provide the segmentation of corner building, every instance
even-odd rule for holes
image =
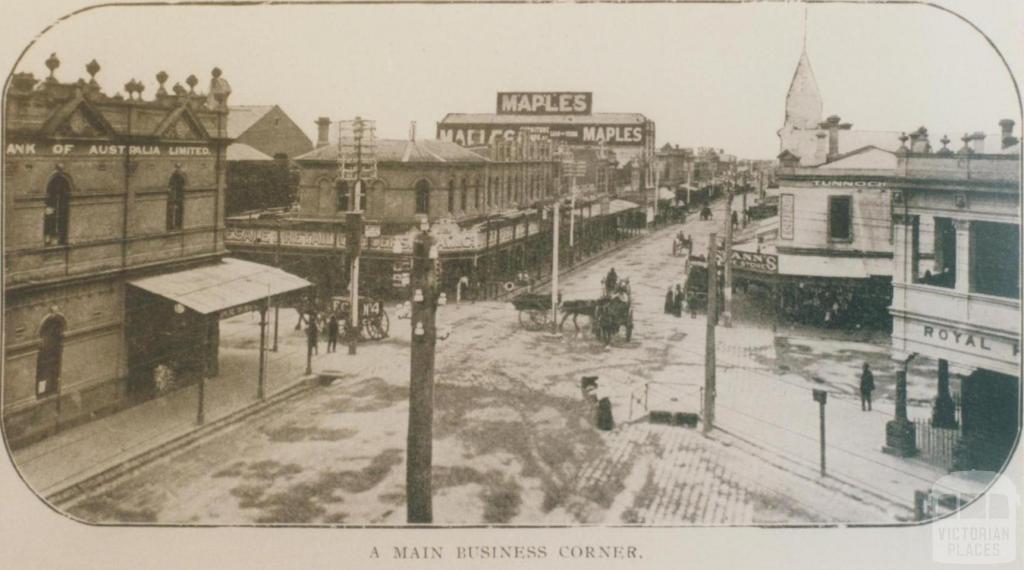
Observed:
[[[214,68],[207,95],[194,92],[199,80],[194,75],[168,92],[165,72],[157,75],[159,87],[153,100],[142,100],[143,84],[134,80],[124,86],[127,96],[104,94],[95,78],[101,67],[94,61],[86,67],[91,79],[62,84],[54,75],[61,64],[55,55],[45,62],[51,74],[40,82],[30,73],[14,74],[5,101],[4,197],[5,271],[3,418],[7,439],[14,448],[158,394],[153,372],[161,365],[173,371],[182,384],[217,371],[218,311],[250,299],[231,282],[239,265],[222,262],[224,198],[229,85]],[[247,265],[257,280],[267,267]],[[206,279],[201,288],[196,284],[194,271],[203,271]]]

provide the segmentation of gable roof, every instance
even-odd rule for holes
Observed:
[[[869,145],[837,156],[830,161],[818,166],[819,169],[842,169],[846,168],[865,169],[894,169],[897,164],[896,153],[873,145]]]
[[[227,161],[271,161],[275,159],[247,144],[235,142],[230,144],[227,149]]]
[[[378,162],[423,163],[468,162],[474,162],[485,163],[490,161],[486,157],[451,142],[436,140],[410,140],[378,139],[376,149],[376,155]],[[338,144],[330,144],[294,158],[298,161],[323,162],[336,162],[338,158]]]
[[[241,105],[235,106],[230,106],[227,121],[227,135],[231,138],[237,138],[268,113],[274,109],[275,105]]]

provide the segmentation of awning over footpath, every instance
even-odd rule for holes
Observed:
[[[612,199],[609,204],[609,214],[614,214],[625,211],[640,208],[639,204],[630,201],[617,199]]]
[[[203,315],[212,314],[311,286],[311,282],[274,267],[232,258],[225,258],[216,263],[195,268],[148,277],[130,282],[130,285],[180,304]]]

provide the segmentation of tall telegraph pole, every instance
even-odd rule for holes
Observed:
[[[726,224],[725,246],[724,261],[724,304],[722,316],[724,326],[731,327],[732,276],[731,261],[732,244],[733,238],[732,207],[734,196],[734,186],[731,182],[728,189],[725,220]]]
[[[346,216],[346,250],[349,256],[350,269],[349,273],[350,279],[349,320],[347,324],[348,354],[356,354],[359,335],[361,307],[359,305],[359,272],[362,235],[362,203],[364,194],[363,187],[365,181],[376,178],[376,170],[374,125],[372,121],[357,117],[352,121],[342,121],[339,130],[339,159],[341,163],[341,178],[352,182],[349,188],[348,209]]]
[[[437,251],[430,233],[422,232],[416,236],[413,247],[411,318],[412,334],[410,372],[410,393],[407,444],[407,468],[406,479],[407,501],[407,523],[432,523],[432,431],[434,364],[436,341],[436,318],[437,300],[435,267]]]
[[[718,302],[717,287],[717,233],[711,233],[708,238],[709,242],[707,258],[707,312],[705,362],[704,411],[703,433],[708,433],[713,428],[714,420],[715,392],[716,384],[716,349],[715,328],[717,321]]]

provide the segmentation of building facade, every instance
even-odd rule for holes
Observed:
[[[563,260],[570,260],[619,237],[627,213],[637,208],[635,204],[612,204],[609,198],[595,189],[578,193],[574,215],[566,166],[556,158],[552,144],[543,137],[525,135],[513,140],[498,139],[475,151],[444,140],[381,140],[376,142],[377,179],[367,182],[359,205],[363,220],[360,261],[360,291],[377,298],[393,299],[407,297],[413,238],[421,229],[428,228],[438,242],[442,286],[453,299],[464,294],[487,298],[536,279],[546,271],[552,249],[550,205],[558,200],[564,201],[562,235]],[[228,220],[227,243],[232,252],[246,258],[275,264],[315,281],[320,299],[343,295],[350,279],[345,215],[352,209],[350,185],[339,179],[338,146],[327,142],[329,121],[323,124],[316,150],[295,159],[300,169],[299,203],[296,212],[242,215]],[[568,240],[571,229],[580,240]]]
[[[574,151],[579,151],[580,161],[601,162],[613,156],[620,166],[634,162],[636,173],[617,184],[635,192],[652,189],[655,184],[654,164],[656,135],[654,122],[639,113],[598,113],[593,111],[593,94],[585,92],[510,92],[497,94],[496,113],[449,113],[437,124],[437,138],[468,147],[486,146],[497,140],[513,140],[526,132],[539,132],[550,139],[556,147],[563,145]]]
[[[222,280],[231,278],[220,268],[224,254],[223,223],[229,84],[214,68],[207,94],[195,93],[195,75],[168,91],[166,73],[157,74],[158,88],[153,100],[142,100],[143,84],[134,80],[125,85],[126,96],[104,94],[95,78],[101,67],[93,60],[86,69],[91,79],[62,84],[54,74],[61,64],[55,55],[45,62],[51,74],[40,82],[30,73],[15,73],[5,101],[5,320],[3,420],[8,439],[15,447],[156,394],[154,370],[162,365],[184,381],[192,373],[216,371],[218,306],[199,306],[184,290],[182,296],[153,294],[164,278],[204,268]]]
[[[1011,451],[1019,430],[1021,313],[1020,308],[1020,143],[1009,133],[1013,121],[1005,121],[999,152],[975,153],[966,145],[959,153],[904,154],[899,157],[899,180],[894,182],[894,264],[892,312],[894,358],[905,363],[917,354],[938,360],[932,427],[958,428],[950,386],[950,376],[960,376],[962,439],[956,459],[956,469],[1000,470]],[[934,263],[931,269],[922,271],[918,259],[933,248],[923,248],[921,226],[922,220],[933,220]]]

